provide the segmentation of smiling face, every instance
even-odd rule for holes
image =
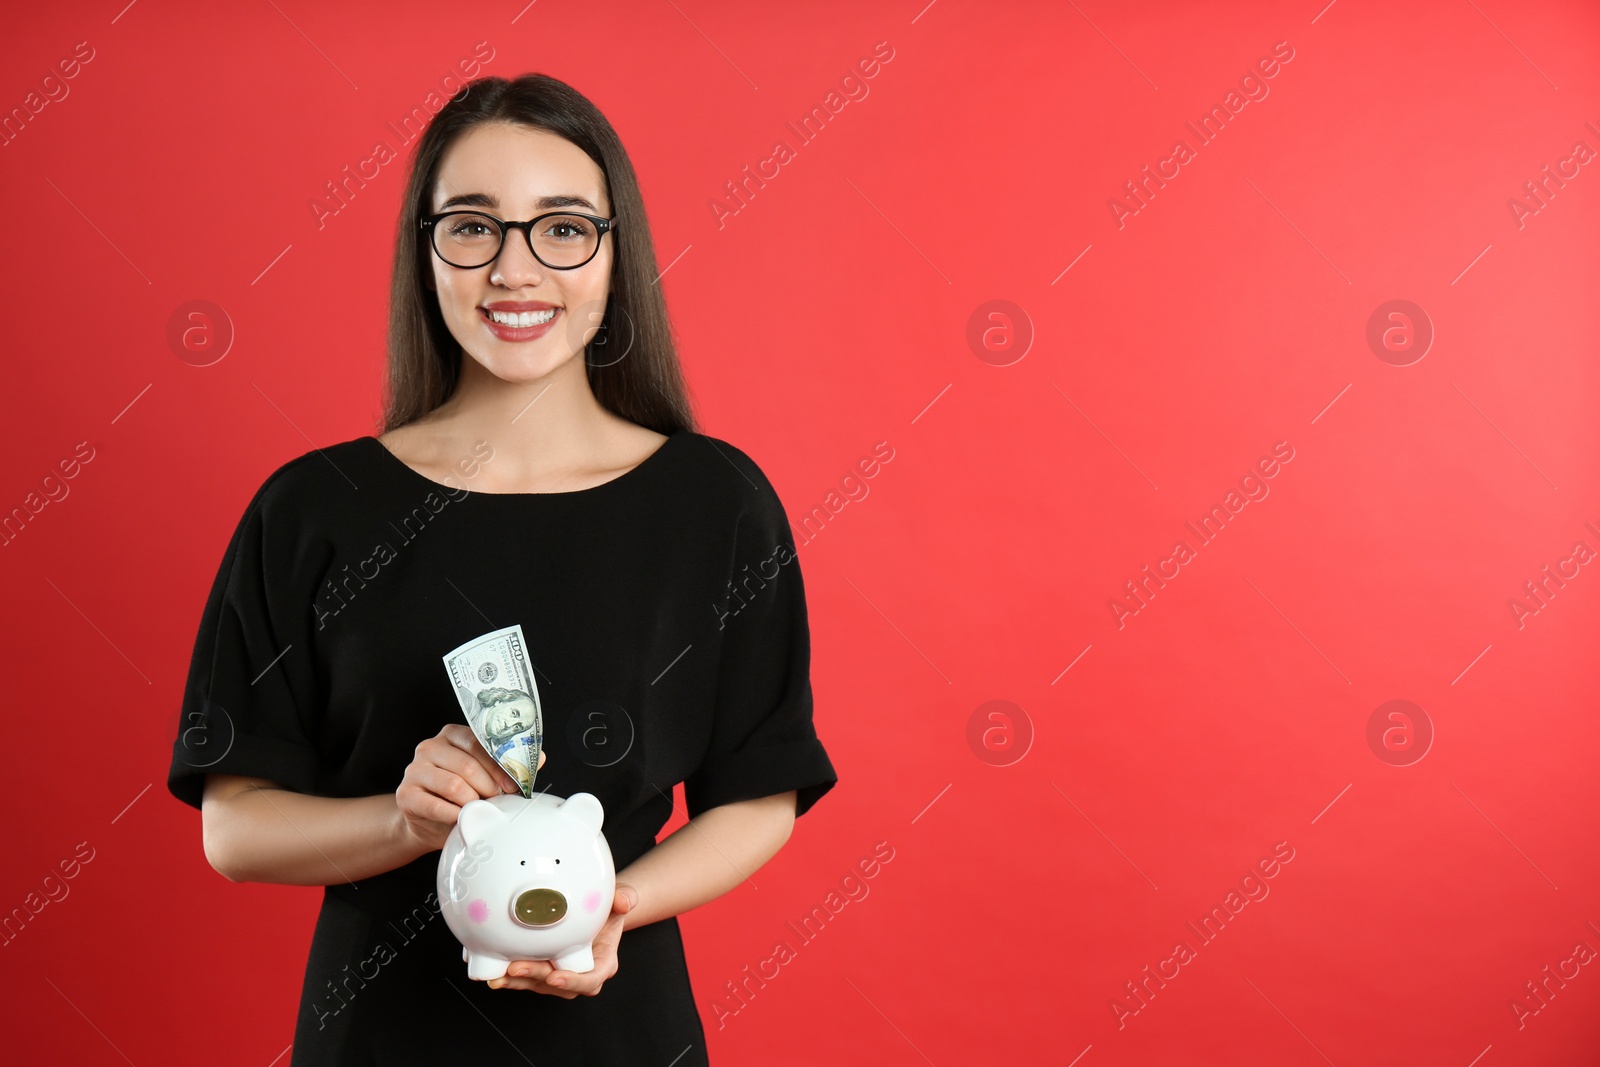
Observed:
[[[502,381],[519,382],[542,378],[579,356],[598,328],[609,294],[615,238],[602,235],[595,256],[583,266],[563,271],[544,266],[533,255],[520,231],[508,231],[498,258],[484,266],[468,269],[451,266],[430,250],[432,278],[445,324],[468,356]],[[502,220],[527,220],[549,212],[569,210],[611,219],[611,207],[602,170],[582,149],[556,134],[504,123],[477,125],[457,139],[441,160],[431,198],[430,213],[472,208]],[[545,220],[535,233],[546,231],[555,220]]]

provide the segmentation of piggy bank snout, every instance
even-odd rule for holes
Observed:
[[[567,900],[563,894],[552,888],[536,888],[519,893],[514,900],[512,912],[519,924],[531,927],[541,927],[554,924],[564,917],[568,909]]]

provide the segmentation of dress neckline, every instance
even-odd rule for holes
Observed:
[[[663,454],[679,439],[687,436],[687,431],[680,429],[670,434],[642,461],[620,475],[589,487],[573,490],[549,492],[485,492],[439,482],[416,470],[396,455],[374,435],[366,435],[361,439],[369,442],[406,476],[441,491],[458,492],[465,488],[470,497],[526,499],[531,498],[575,498],[608,491],[636,477],[654,464],[658,464]]]

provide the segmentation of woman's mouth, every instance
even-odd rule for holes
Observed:
[[[546,334],[562,309],[554,307],[534,311],[514,312],[494,310],[478,307],[479,314],[494,335],[503,340],[515,342],[532,341]]]

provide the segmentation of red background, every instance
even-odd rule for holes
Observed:
[[[82,841],[95,856],[0,952],[0,1031],[20,1062],[145,1063],[272,1063],[287,1047],[318,890],[228,883],[203,861],[198,817],[163,788],[194,627],[232,526],[267,473],[310,448],[376,431],[390,250],[405,161],[390,163],[319,229],[311,203],[452,70],[486,40],[491,75],[547,71],[586,92],[617,126],[641,176],[683,358],[705,428],[758,459],[799,524],[881,440],[895,455],[801,550],[812,618],[817,725],[842,779],[754,882],[682,918],[713,1063],[1582,1064],[1600,1047],[1600,967],[1585,965],[1538,1010],[1524,985],[1600,939],[1595,648],[1600,572],[1566,560],[1579,540],[1600,550],[1595,355],[1600,176],[1591,162],[1520,224],[1508,203],[1581,142],[1600,149],[1600,13],[1592,3],[1416,3],[908,4],[592,3],[163,5],[34,7],[6,27],[0,106],[9,112],[85,39],[95,56],[0,152],[8,216],[5,511],[21,506],[81,440],[95,456],[0,552],[12,707],[2,789],[10,823],[0,913],[20,906]],[[711,203],[882,41],[894,52],[856,99],[721,226]],[[882,841],[894,858],[742,1007],[724,986],[760,961]],[[175,308],[213,300],[236,331],[227,357],[204,368],[179,359],[165,335]],[[1436,334],[1422,360],[1396,367],[1367,346],[1368,318],[1394,298],[1419,305]],[[1368,719],[1390,699],[1414,702],[1435,734],[1421,761],[1397,767],[1368,745]],[[1204,548],[1185,531],[1282,440],[1294,459]],[[1203,148],[1188,129],[1281,41],[1294,58]],[[1281,841],[1294,855],[1210,945],[1188,930]],[[989,300],[1014,302],[1035,336],[1021,357],[968,345],[969,320]],[[1120,229],[1107,202],[1182,137],[1197,155]],[[1183,537],[1198,554],[1120,629],[1107,603]],[[1110,1005],[1182,938],[1198,955],[1134,1014]],[[1578,572],[1520,627],[1508,603],[1547,565]],[[986,735],[968,729],[991,699],[1020,707]]]

